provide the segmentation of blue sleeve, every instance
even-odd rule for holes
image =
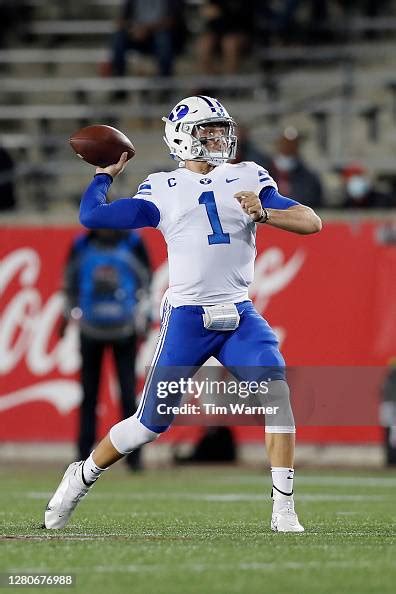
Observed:
[[[270,208],[274,209],[283,210],[287,209],[293,206],[300,205],[300,203],[292,199],[285,197],[278,193],[276,189],[272,187],[266,187],[261,190],[259,195],[263,208]]]
[[[88,228],[135,229],[145,227],[157,227],[160,220],[160,214],[159,210],[154,203],[144,199],[122,198],[111,203],[106,203],[106,196],[112,182],[111,176],[107,174],[97,174],[83,194],[80,209],[80,220],[81,224]]]

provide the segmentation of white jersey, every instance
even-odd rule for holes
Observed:
[[[256,225],[242,209],[234,195],[241,191],[253,191],[257,193],[263,188],[269,186],[277,189],[276,183],[262,167],[252,162],[243,162],[239,164],[225,164],[215,167],[209,174],[197,174],[185,168],[152,174],[141,184],[135,197],[154,202],[160,213],[160,221],[157,228],[162,232],[167,243],[169,264],[169,288],[168,297],[172,306],[189,305],[213,305],[221,303],[240,302],[248,299],[248,288],[253,279],[256,250]]]

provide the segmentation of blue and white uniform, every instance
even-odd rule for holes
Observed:
[[[84,194],[81,205],[80,220],[86,227],[125,228],[154,227],[161,231],[167,243],[169,264],[169,288],[163,300],[161,329],[157,347],[138,411],[138,418],[145,426],[158,433],[164,431],[168,426],[157,426],[153,416],[156,400],[155,385],[159,367],[197,368],[212,356],[228,368],[245,367],[272,368],[271,379],[284,379],[284,360],[278,349],[278,341],[270,326],[256,311],[248,296],[248,288],[253,279],[254,270],[256,225],[242,209],[234,195],[241,191],[252,191],[258,193],[265,208],[286,209],[299,203],[279,195],[276,184],[267,171],[251,161],[238,164],[225,163],[216,167],[209,174],[198,174],[185,168],[152,174],[141,184],[134,198],[126,198],[107,204],[106,195],[112,181],[106,173],[97,175]],[[239,327],[232,331],[207,330],[203,323],[203,307],[234,302],[240,315]]]

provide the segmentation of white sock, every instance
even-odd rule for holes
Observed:
[[[86,459],[83,465],[82,470],[82,477],[83,481],[87,486],[94,483],[99,477],[104,470],[107,470],[98,467],[93,460],[93,455],[92,457],[93,452],[91,452],[90,456]]]
[[[293,495],[294,469],[285,467],[272,467],[271,469],[273,488],[273,499],[286,499]]]

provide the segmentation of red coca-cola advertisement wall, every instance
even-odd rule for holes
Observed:
[[[328,222],[319,235],[301,236],[264,227],[258,230],[256,273],[250,293],[257,308],[277,332],[287,364],[294,367],[371,367],[377,370],[368,398],[379,398],[381,374],[391,357],[396,355],[396,244],[386,222]],[[0,440],[5,441],[70,441],[75,439],[80,398],[78,338],[77,328],[71,324],[62,339],[57,331],[62,305],[61,285],[64,262],[72,240],[83,229],[76,227],[4,227],[0,229],[1,245],[0,392]],[[150,363],[158,332],[160,300],[168,284],[166,246],[158,231],[143,230],[155,272],[153,284],[154,322],[150,336],[139,352],[138,363],[139,387],[141,388],[146,368]],[[302,427],[299,432],[300,439],[319,441],[374,441],[380,439],[380,430],[375,419],[366,427],[355,427],[352,432],[346,428]],[[110,356],[105,365],[98,411],[101,436],[119,418],[117,389]],[[256,427],[242,427],[237,432],[240,439],[262,439],[262,431]],[[168,440],[195,435],[196,430],[176,427],[167,434]]]

